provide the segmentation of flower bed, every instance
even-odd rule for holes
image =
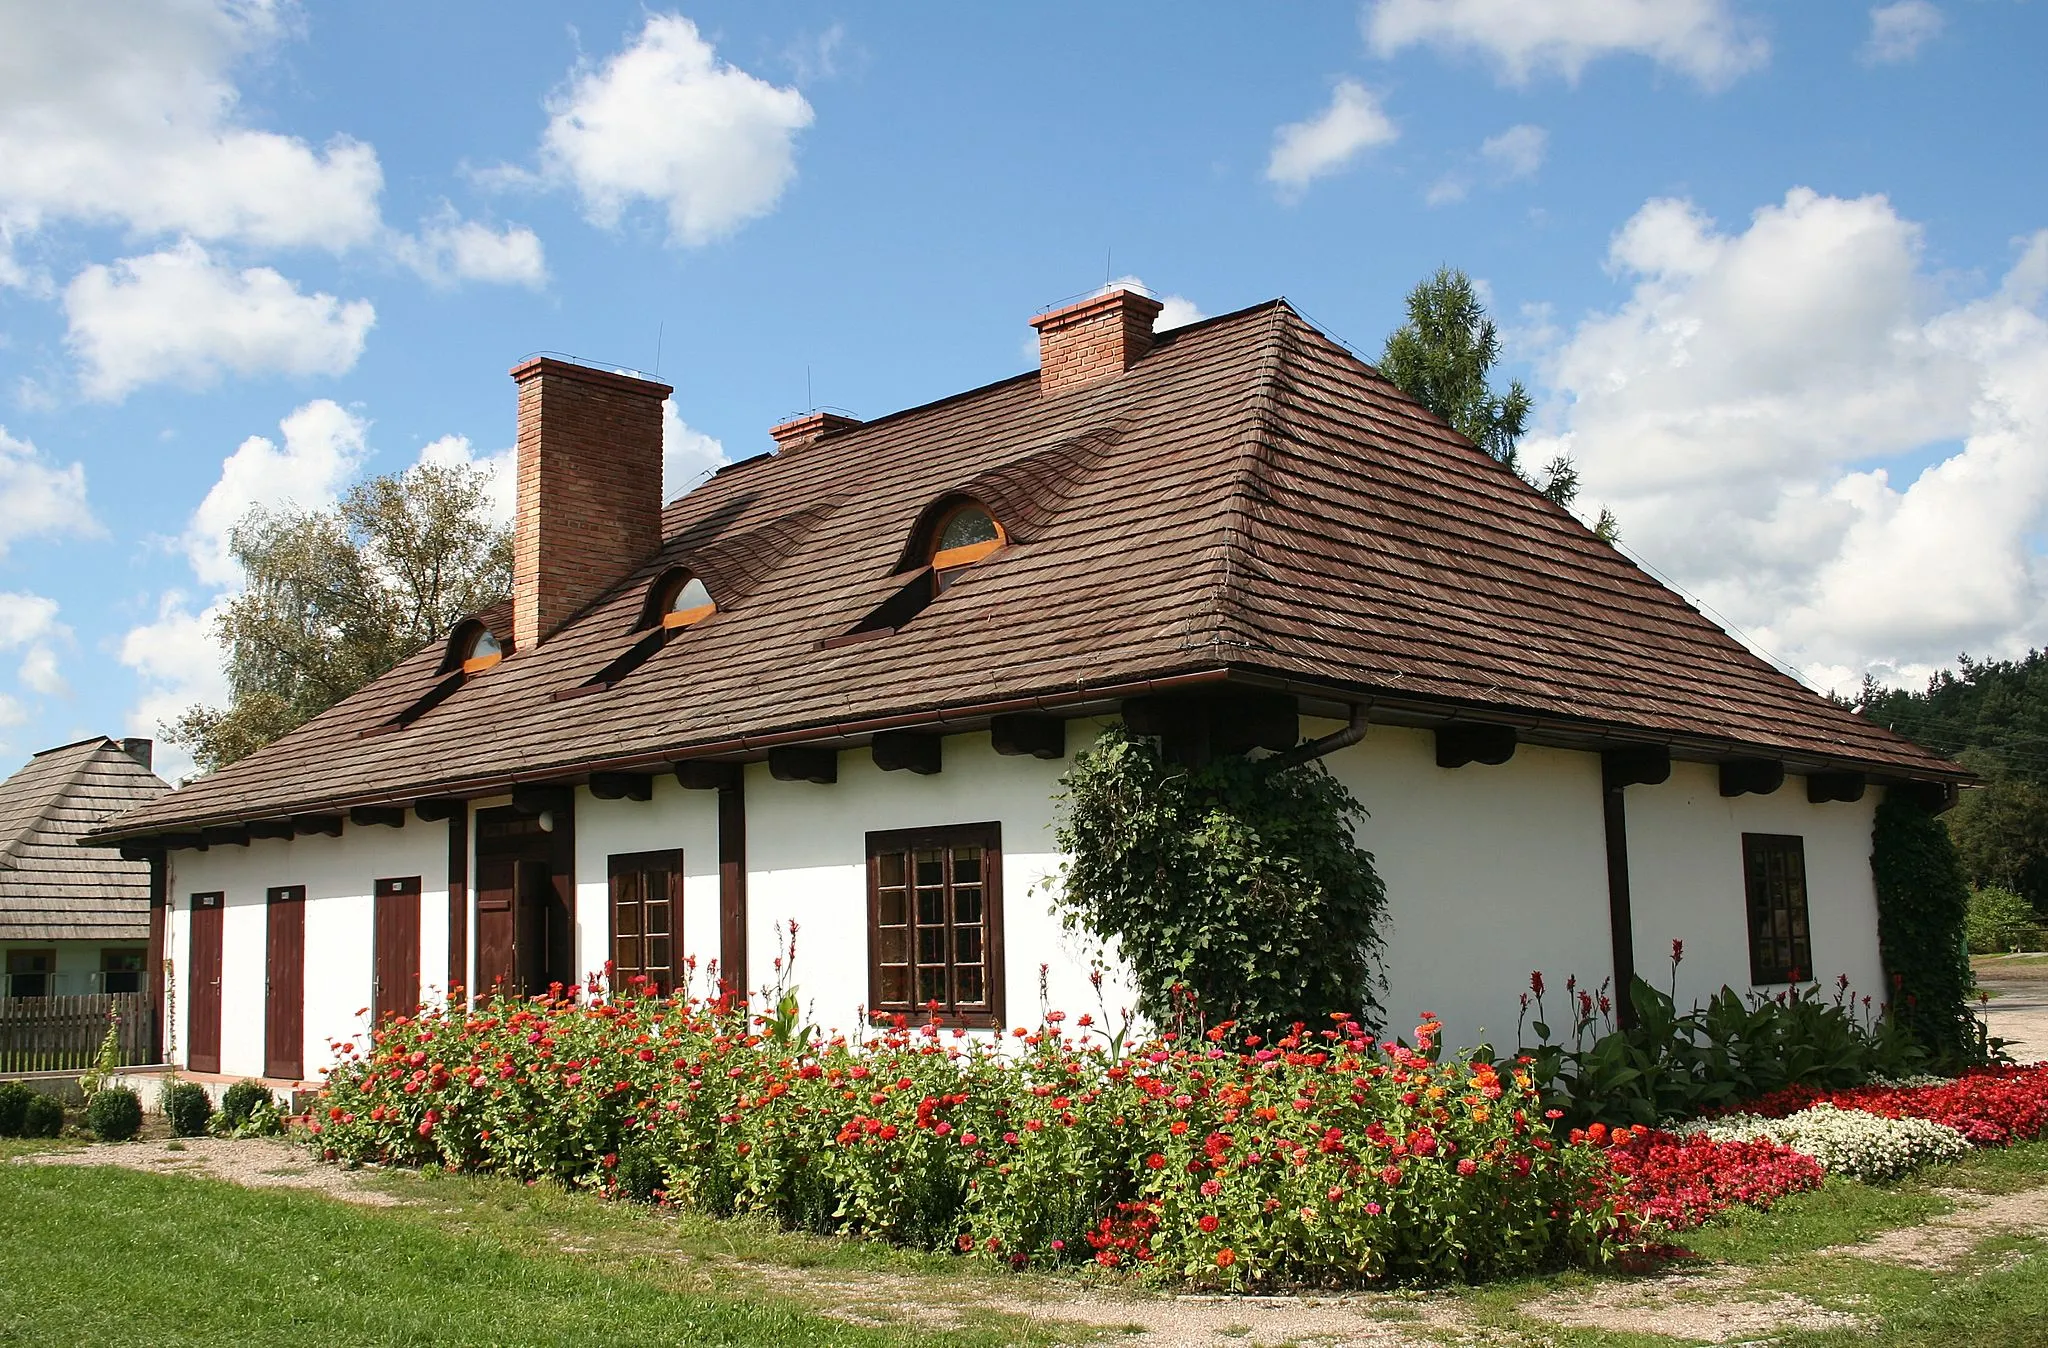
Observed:
[[[1829,1091],[1793,1086],[1740,1106],[1743,1113],[1769,1118],[1784,1117],[1823,1103],[1893,1119],[1923,1119],[1953,1129],[1973,1146],[2003,1146],[2048,1135],[2048,1064],[1974,1069],[1937,1086],[1868,1086]]]
[[[951,1030],[897,1027],[864,1042],[778,1040],[738,1009],[681,999],[583,1003],[500,1002],[393,1023],[361,1054],[348,1046],[304,1132],[328,1158],[497,1171],[724,1212],[764,1212],[793,1227],[864,1234],[1024,1264],[1092,1260],[1227,1286],[1499,1277],[1567,1261],[1591,1261],[1629,1230],[1600,1146],[1553,1139],[1527,1071],[1435,1058],[1433,1021],[1417,1029],[1418,1051],[1372,1041],[1354,1022],[1226,1049],[1224,1030],[1190,1042],[1171,1036],[1121,1056],[1063,1033],[1059,1015],[1003,1052]]]
[[[1642,1220],[1677,1231],[1695,1227],[1736,1203],[1768,1210],[1779,1197],[1820,1186],[1826,1173],[1812,1157],[1772,1139],[1723,1140],[1700,1133],[1682,1135],[1658,1129],[1621,1127],[1608,1134],[1604,1125],[1596,1124],[1587,1130],[1573,1130],[1570,1139],[1605,1146],[1608,1163],[1624,1179],[1623,1208]]]
[[[1781,1117],[1730,1115],[1695,1127],[1716,1141],[1773,1140],[1811,1157],[1827,1170],[1866,1183],[1897,1179],[1926,1165],[1957,1160],[1970,1151],[1970,1143],[1954,1128],[1917,1117],[1890,1117],[1824,1103]]]

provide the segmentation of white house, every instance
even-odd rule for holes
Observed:
[[[1073,755],[1119,716],[1184,760],[1311,741],[1372,815],[1362,832],[1390,891],[1389,1009],[1442,1015],[1451,1042],[1509,1041],[1531,970],[1592,984],[1640,968],[1660,983],[1671,940],[1686,942],[1680,997],[1846,974],[1861,990],[1882,988],[1869,853],[1873,811],[1882,791],[1949,800],[1961,769],[1816,696],[1754,655],[1278,300],[1155,336],[1156,301],[1119,290],[1039,317],[1041,370],[870,422],[819,412],[773,427],[776,451],[732,466],[665,508],[660,500],[662,384],[543,357],[520,364],[515,596],[265,750],[108,824],[98,841],[163,857],[178,1061],[192,1072],[307,1080],[375,1013],[498,983],[532,993],[604,966],[672,985],[694,964],[759,988],[789,922],[800,929],[793,981],[821,1025],[938,1000],[956,1025],[1035,1022],[1041,965],[1055,1006],[1093,1011],[1089,959],[1050,912],[1055,791]]]

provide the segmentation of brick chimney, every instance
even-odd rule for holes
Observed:
[[[548,357],[534,357],[510,370],[518,388],[517,466],[512,635],[515,650],[532,650],[596,597],[654,553],[659,548],[662,499],[662,405],[672,388],[651,380],[603,371]]]
[[[1040,392],[1049,395],[1092,384],[1121,374],[1153,347],[1153,323],[1163,307],[1161,302],[1133,290],[1115,289],[1038,316],[1030,321],[1039,334],[1041,359]]]
[[[863,425],[862,421],[853,417],[826,411],[814,411],[770,427],[770,433],[776,443],[778,454],[787,454],[805,447],[829,435]]]

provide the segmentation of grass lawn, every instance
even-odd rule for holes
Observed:
[[[739,1263],[776,1256],[796,1264],[892,1265],[913,1273],[922,1261],[882,1248],[786,1237],[741,1223],[699,1223],[695,1234],[646,1213],[498,1182],[392,1178],[429,1203],[373,1209],[316,1196],[101,1167],[52,1167],[0,1164],[0,1344],[300,1342],[340,1345],[442,1344],[549,1345],[580,1341],[705,1345],[926,1345],[965,1348],[1043,1341],[1045,1332],[987,1314],[952,1331],[907,1325],[866,1327],[820,1316],[795,1298],[775,1295],[739,1268],[731,1278],[710,1276],[701,1259]],[[697,1247],[698,1266],[674,1256],[677,1244]],[[706,1228],[730,1226],[714,1241]]]

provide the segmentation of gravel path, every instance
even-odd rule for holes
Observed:
[[[1986,991],[1996,993],[1980,1009],[1992,1036],[2006,1039],[2008,1052],[2021,1062],[2048,1060],[2048,978],[2000,978],[1991,970],[1979,969],[1979,985]]]

